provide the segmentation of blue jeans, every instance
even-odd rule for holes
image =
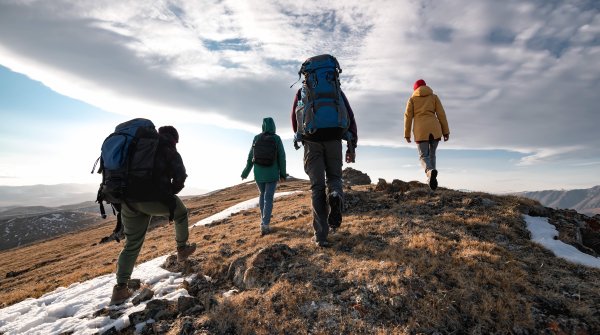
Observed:
[[[259,205],[261,213],[261,226],[268,226],[270,222],[273,204],[273,200],[277,184],[277,180],[273,182],[256,182],[257,185],[260,192],[259,199]]]

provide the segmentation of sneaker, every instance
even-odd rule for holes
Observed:
[[[127,285],[128,284],[118,284],[114,286],[111,299],[109,305],[119,305],[123,303],[129,298],[130,298],[132,294]]]
[[[177,261],[180,262],[186,261],[188,257],[196,251],[196,245],[197,244],[193,243],[192,244],[188,244],[182,247],[177,247]]]
[[[430,171],[429,185],[432,191],[436,189],[438,185],[437,178],[438,171],[435,169],[434,169]]]
[[[261,225],[261,236],[263,236],[269,234],[271,231],[269,226],[267,225]]]
[[[330,212],[328,218],[328,224],[331,229],[335,232],[336,229],[340,227],[342,220],[342,200],[340,196],[336,190],[329,194],[328,201],[330,208]]]

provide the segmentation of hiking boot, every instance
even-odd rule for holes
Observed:
[[[316,246],[325,248],[330,247],[331,247],[332,244],[329,241],[325,240],[317,240],[315,235],[311,239],[312,242],[315,243]]]
[[[340,227],[342,220],[342,199],[340,195],[339,195],[337,191],[334,191],[328,195],[328,201],[330,208],[330,212],[328,218],[328,224],[334,233],[336,229]]]
[[[316,246],[323,248],[328,248],[332,246],[332,245],[329,241],[325,240],[315,241]]]
[[[119,305],[125,302],[132,294],[127,285],[128,284],[118,284],[114,286],[111,299],[109,305]]]
[[[435,169],[434,169],[430,171],[429,186],[431,190],[435,190],[438,186],[437,177],[438,171]]]
[[[177,261],[180,262],[186,261],[188,257],[196,251],[196,245],[197,244],[193,243],[192,244],[188,244],[182,247],[177,247]]]
[[[263,236],[269,234],[271,231],[269,226],[267,225],[261,225],[261,236]]]

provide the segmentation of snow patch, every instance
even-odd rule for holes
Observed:
[[[554,238],[558,237],[558,232],[554,226],[548,222],[548,218],[542,217],[534,217],[527,215],[523,215],[528,229],[531,233],[532,241],[538,243],[553,252],[556,256],[577,264],[579,264],[600,269],[600,258],[594,257],[590,255],[583,253],[573,246]]]

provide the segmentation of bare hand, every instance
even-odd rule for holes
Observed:
[[[448,141],[449,139],[449,134],[445,134],[447,135],[443,135],[444,139],[444,141]]]
[[[409,143],[411,143],[411,141],[410,137],[405,137],[406,141]]]

